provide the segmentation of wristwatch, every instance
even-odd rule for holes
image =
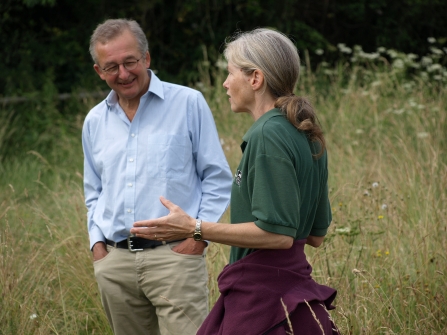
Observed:
[[[193,239],[196,241],[202,241],[202,235],[201,228],[202,220],[200,219],[196,219],[195,231],[194,231],[193,235]]]

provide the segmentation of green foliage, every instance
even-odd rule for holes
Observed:
[[[447,24],[443,14],[447,11],[447,2],[439,0],[429,2],[410,0],[386,1],[382,0],[362,1],[346,0],[342,1],[246,0],[219,1],[201,0],[178,0],[169,2],[148,0],[126,2],[111,0],[106,3],[87,0],[80,7],[76,2],[65,0],[5,0],[0,3],[0,43],[6,47],[0,50],[1,61],[0,66],[0,95],[6,96],[27,94],[40,90],[48,72],[53,73],[55,85],[60,92],[68,92],[81,88],[87,91],[94,89],[98,80],[93,70],[88,50],[89,37],[97,24],[111,17],[124,17],[136,19],[147,33],[150,43],[153,60],[152,65],[165,80],[188,84],[199,80],[195,65],[202,60],[201,46],[206,44],[211,59],[215,61],[222,48],[223,40],[237,30],[247,30],[262,26],[274,27],[291,36],[302,53],[306,50],[325,49],[342,41],[349,46],[360,45],[369,52],[381,46],[419,54],[426,52],[425,44],[427,37],[446,38]]]
[[[377,57],[356,48],[347,53],[346,46],[338,46],[340,61],[335,65],[319,64],[314,71],[308,65],[304,69],[296,94],[309,96],[315,105],[328,145],[330,198],[333,211],[333,221],[323,246],[316,249],[307,247],[306,253],[313,268],[313,277],[317,282],[335,287],[338,291],[335,310],[330,313],[343,334],[401,334],[420,335],[443,334],[447,326],[446,282],[447,208],[447,131],[445,66],[432,68],[411,56],[394,50],[382,50]],[[62,103],[54,103],[55,87],[46,82],[46,97],[40,101],[42,111],[51,115],[57,111],[66,117],[58,119],[58,130],[51,149],[30,152],[19,157],[12,156],[0,163],[0,332],[5,335],[26,334],[111,334],[98,294],[88,244],[86,213],[82,191],[82,152],[80,140],[81,124],[86,111],[95,104],[94,100],[69,100]],[[222,83],[225,77],[224,65],[221,61],[214,68],[203,47],[197,86],[203,92],[214,114],[225,153],[232,169],[236,168],[241,155],[240,144],[242,136],[253,121],[249,116],[232,113]],[[219,296],[216,278],[228,261],[228,247],[211,243],[207,255],[211,307]],[[9,124],[9,128],[0,126],[0,152],[2,139],[22,133],[20,119],[0,119],[0,125]],[[222,221],[229,222],[228,211]]]
[[[305,67],[314,70],[325,62],[331,67],[323,70],[329,74],[342,56],[347,63],[365,60],[376,53],[382,61],[404,69],[400,75],[425,74],[426,78],[440,83],[445,77],[439,67],[447,65],[447,21],[443,18],[447,10],[447,2],[440,0],[427,1],[417,0],[386,1],[382,0],[305,1],[285,0],[179,0],[168,2],[160,0],[123,1],[113,0],[102,2],[91,0],[83,1],[82,6],[75,2],[66,0],[5,0],[0,2],[0,44],[4,46],[0,51],[0,98],[15,96],[33,98],[29,101],[18,104],[1,104],[0,119],[11,125],[9,129],[1,127],[0,159],[30,150],[52,150],[52,139],[71,130],[65,128],[63,120],[76,117],[78,110],[75,100],[59,102],[56,94],[92,92],[108,89],[94,71],[88,50],[90,35],[96,26],[108,18],[122,17],[133,18],[141,24],[149,40],[152,59],[151,66],[163,80],[194,86],[203,80],[203,71],[208,71],[209,85],[214,85],[212,73],[219,70],[215,65],[219,61],[225,38],[240,30],[244,31],[263,26],[273,27],[290,36],[297,46]],[[402,58],[397,51],[414,54],[418,59]],[[314,83],[324,90],[318,77]],[[345,44],[344,48],[336,47],[341,41]],[[385,46],[386,53],[377,50]],[[202,72],[195,70],[202,66]],[[204,58],[209,63],[204,66]],[[352,53],[344,52],[348,48]]]
[[[29,7],[32,7],[38,5],[46,6],[46,5],[50,6],[54,6],[56,4],[56,0],[22,0],[25,5]]]

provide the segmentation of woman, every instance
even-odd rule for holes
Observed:
[[[311,268],[304,253],[304,244],[320,247],[331,221],[331,211],[328,198],[327,175],[327,159],[324,138],[311,105],[304,99],[293,95],[299,76],[300,64],[297,49],[287,37],[276,31],[268,29],[257,29],[253,31],[239,34],[227,44],[224,54],[228,62],[228,76],[223,84],[234,112],[251,114],[255,122],[244,136],[242,146],[243,156],[234,177],[231,199],[231,225],[206,222],[191,217],[177,206],[162,197],[161,201],[171,213],[167,216],[152,220],[136,222],[131,232],[140,237],[165,241],[191,237],[231,245],[230,264],[225,267],[218,279],[221,296],[197,334],[291,334],[334,334],[338,333],[327,312],[337,292],[333,289],[316,283],[311,277]]]

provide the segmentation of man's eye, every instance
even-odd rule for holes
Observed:
[[[123,64],[127,67],[128,66],[132,66],[136,64],[138,62],[136,61],[130,61]]]
[[[116,66],[111,66],[104,69],[106,72],[111,72],[115,71],[118,67],[118,65],[114,65]]]

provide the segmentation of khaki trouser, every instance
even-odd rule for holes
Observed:
[[[208,277],[204,255],[183,255],[170,250],[180,242],[176,242],[155,248],[133,253],[125,249],[115,248],[108,246],[109,254],[104,258],[93,263],[102,302],[115,335],[191,335],[196,334],[198,328],[208,314],[208,294],[207,281]]]

